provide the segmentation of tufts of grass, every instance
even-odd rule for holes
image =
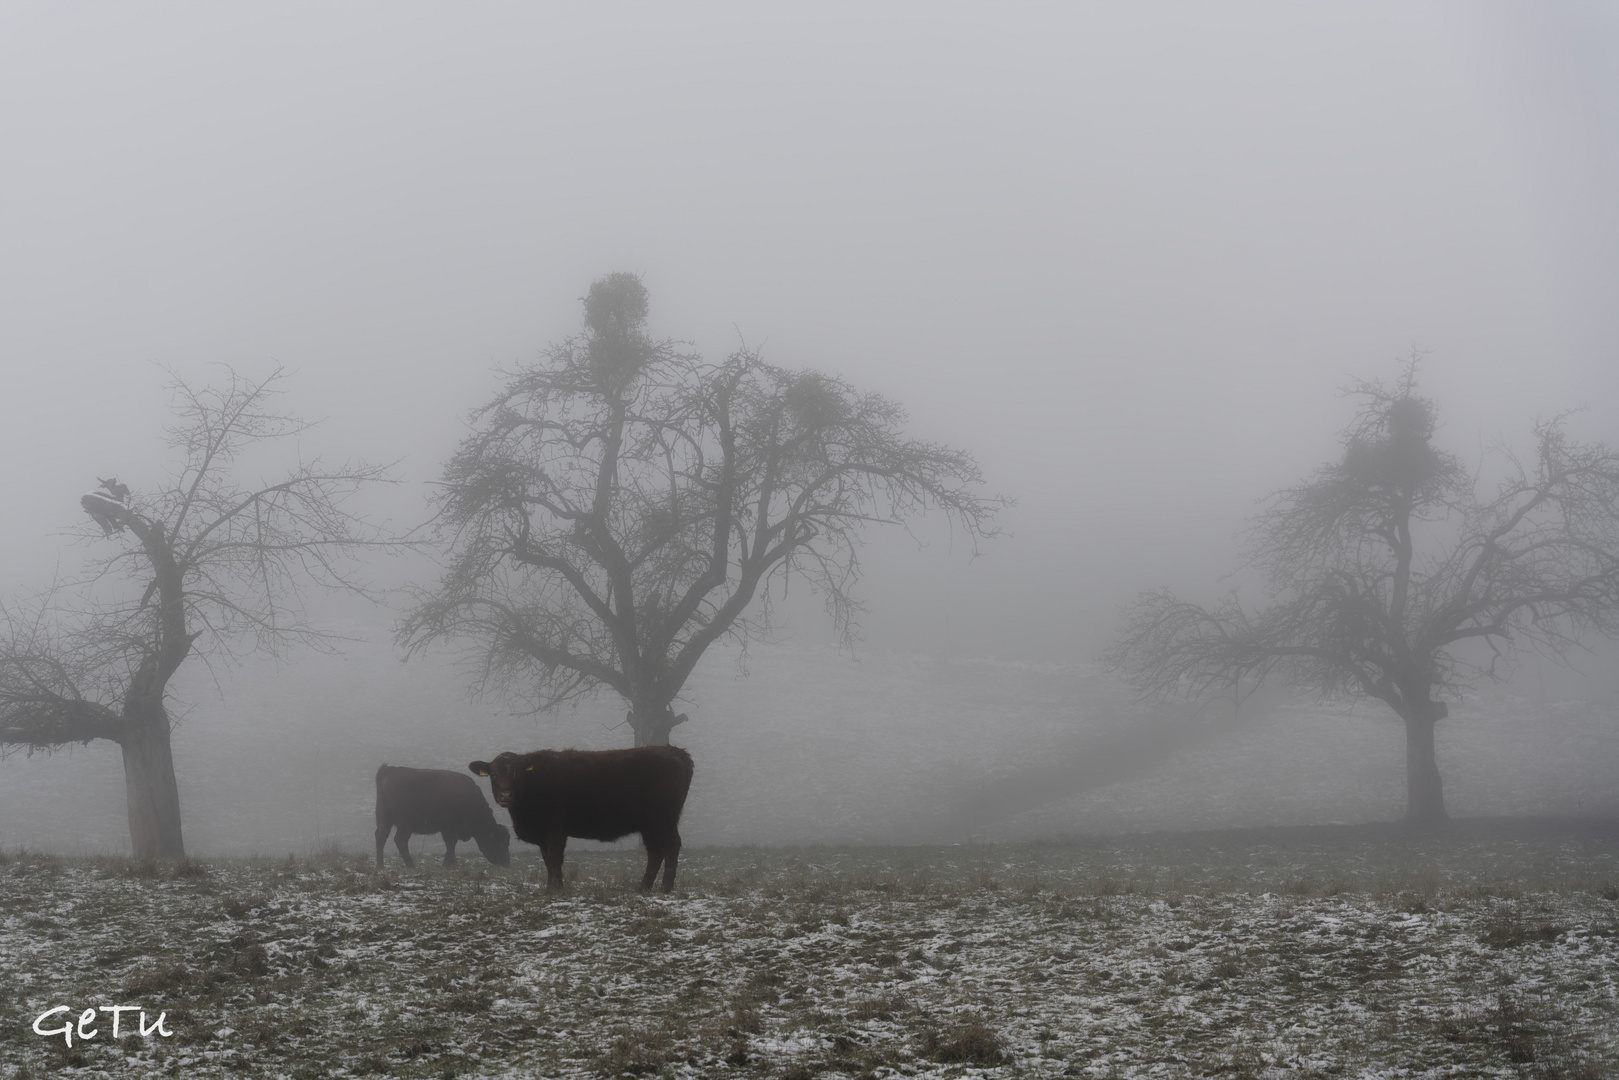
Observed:
[[[1501,992],[1488,1007],[1443,1018],[1434,1026],[1438,1035],[1448,1043],[1476,1046],[1516,1068],[1521,1074],[1544,1080],[1593,1080],[1610,1075],[1602,1064],[1578,1038],[1573,1028],[1550,1001]]]
[[[1502,949],[1516,948],[1528,944],[1548,944],[1554,942],[1569,929],[1544,919],[1525,918],[1520,904],[1500,904],[1480,935],[1480,941],[1493,948]]]
[[[1000,1036],[979,1017],[974,1016],[944,1032],[930,1027],[923,1030],[920,1041],[922,1055],[934,1061],[947,1064],[974,1064],[988,1066],[999,1064],[1008,1057]]]
[[[222,905],[222,909],[227,916],[233,919],[240,920],[246,918],[255,910],[265,907],[269,902],[264,896],[260,895],[226,897]]]
[[[615,1077],[626,1074],[637,1076],[659,1073],[667,1065],[690,1056],[683,1045],[687,1033],[683,1030],[666,1023],[655,1027],[624,1030],[613,1039],[606,1052],[598,1059],[597,1068],[604,1076]]]
[[[455,992],[447,1000],[446,1005],[453,1011],[470,1014],[486,1013],[495,1000],[495,994],[488,990],[469,990]]]
[[[893,1073],[899,1060],[893,1049],[879,1046],[867,1047],[856,1045],[844,1035],[834,1040],[834,1055],[831,1065],[839,1071],[860,1080],[873,1080],[883,1073]]]
[[[166,962],[137,971],[123,989],[125,996],[130,999],[147,998],[157,998],[174,993],[189,986],[192,981],[192,972],[181,962]]]
[[[55,855],[24,850],[19,851],[12,863],[12,876],[20,878],[35,876],[46,876],[53,877],[61,874],[63,867],[62,861]]]
[[[783,998],[779,990],[780,976],[773,972],[754,972],[730,1001],[730,1029],[751,1035],[764,1029],[764,1019],[758,1009],[762,1006],[773,1006]]]
[[[213,877],[212,872],[205,863],[186,857],[180,857],[170,869],[169,876],[175,880],[203,881]]]
[[[252,943],[238,950],[231,958],[229,965],[230,970],[249,978],[260,978],[270,974],[269,954],[262,944]]]
[[[869,1021],[873,1020],[888,1021],[910,1009],[910,1002],[904,995],[896,993],[867,998],[850,1004],[847,1010],[848,1019],[859,1021]]]

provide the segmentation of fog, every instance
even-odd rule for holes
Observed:
[[[1619,14],[1604,5],[1459,4],[1320,6],[695,5],[628,7],[349,5],[0,7],[0,146],[0,594],[35,591],[100,549],[70,540],[79,494],[107,475],[145,491],[167,477],[168,370],[204,383],[220,362],[251,375],[286,366],[289,408],[319,420],[295,452],[393,462],[398,485],[371,497],[371,511],[404,530],[424,520],[431,483],[506,369],[576,331],[589,282],[617,269],[639,273],[651,294],[651,329],[719,359],[746,340],[776,364],[826,370],[905,405],[911,433],[972,450],[992,490],[1016,500],[980,559],[934,524],[868,533],[859,642],[841,648],[815,597],[793,594],[773,640],[715,649],[692,679],[680,740],[698,760],[689,843],[952,840],[1395,817],[1403,791],[1403,745],[1383,714],[1275,693],[1187,735],[1186,715],[1140,706],[1095,665],[1123,603],[1153,585],[1207,598],[1233,586],[1243,529],[1263,497],[1337,455],[1353,379],[1394,377],[1412,350],[1441,413],[1438,441],[1467,461],[1564,409],[1576,435],[1619,442]],[[627,745],[621,703],[604,699],[538,719],[468,695],[464,676],[441,654],[403,663],[391,643],[395,606],[316,599],[313,611],[355,639],[341,658],[300,654],[183,674],[176,756],[189,846],[218,853],[369,845],[371,776],[380,761],[455,768],[502,748]],[[1612,647],[1600,644],[1572,670],[1534,657],[1457,708],[1439,749],[1455,814],[1613,812],[1619,698]],[[117,750],[96,745],[0,762],[0,844],[115,851],[128,844]],[[371,574],[387,587],[432,579],[424,556],[380,560]]]

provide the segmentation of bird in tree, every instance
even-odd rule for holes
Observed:
[[[178,461],[169,481],[142,491],[110,479],[80,500],[96,528],[85,536],[113,546],[82,584],[59,584],[34,600],[0,602],[0,749],[48,750],[105,739],[122,748],[131,846],[137,857],[177,857],[184,854],[179,788],[172,761],[169,682],[189,658],[229,659],[245,646],[276,650],[295,643],[323,644],[328,638],[303,620],[299,599],[306,584],[361,591],[352,557],[362,549],[395,543],[345,507],[357,490],[386,479],[383,468],[360,463],[328,467],[318,461],[294,466],[276,483],[255,487],[238,482],[238,458],[252,445],[297,434],[308,425],[273,408],[282,371],[255,382],[228,371],[221,385],[198,388],[175,378],[176,420],[167,432]]]
[[[838,627],[848,634],[857,608],[858,546],[864,529],[934,511],[950,519],[973,549],[993,534],[1001,500],[980,494],[980,468],[965,451],[904,437],[904,412],[895,404],[823,373],[775,368],[746,346],[717,364],[647,335],[648,292],[636,275],[618,272],[593,283],[584,302],[584,331],[547,351],[539,362],[512,371],[497,398],[473,415],[473,430],[445,468],[436,524],[450,553],[446,572],[401,625],[400,640],[413,652],[445,639],[463,643],[475,665],[477,686],[544,711],[604,688],[623,698],[636,745],[668,743],[671,729],[686,719],[672,708],[694,667],[714,641],[768,625],[771,583],[800,577],[821,593]]]
[[[1585,635],[1619,631],[1619,453],[1603,444],[1575,441],[1561,416],[1534,425],[1532,458],[1501,447],[1474,473],[1434,444],[1436,407],[1416,392],[1417,363],[1413,358],[1394,387],[1364,382],[1353,393],[1360,403],[1338,459],[1269,501],[1254,524],[1251,564],[1268,578],[1271,603],[1251,610],[1234,595],[1209,608],[1162,591],[1147,592],[1129,608],[1108,659],[1148,694],[1204,696],[1279,676],[1328,697],[1371,698],[1384,703],[1404,725],[1407,751],[1407,826],[1433,828],[1448,820],[1435,749],[1435,726],[1449,715],[1448,701],[1475,680],[1504,676],[1516,651],[1528,647],[1563,656]]]

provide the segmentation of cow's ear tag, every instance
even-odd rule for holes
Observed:
[[[524,770],[527,771],[533,771],[533,770],[535,766],[534,765],[530,765]]]

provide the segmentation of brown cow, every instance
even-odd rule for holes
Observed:
[[[407,866],[414,866],[407,844],[412,834],[440,833],[446,847],[444,865],[454,864],[456,843],[472,838],[490,863],[503,866],[509,863],[509,830],[495,821],[494,814],[475,781],[457,771],[400,767],[383,764],[376,773],[376,855],[378,868],[383,866],[383,848],[390,831],[396,827],[395,844]]]
[[[509,811],[514,831],[520,840],[540,846],[547,869],[548,890],[555,891],[563,886],[562,867],[565,845],[569,836],[608,842],[639,832],[649,857],[640,889],[650,890],[663,863],[663,892],[672,891],[681,845],[678,823],[693,775],[693,763],[686,750],[670,746],[645,746],[632,749],[600,751],[542,750],[526,754],[502,753],[491,762],[475,761],[468,766],[474,774],[489,777],[494,800]]]

